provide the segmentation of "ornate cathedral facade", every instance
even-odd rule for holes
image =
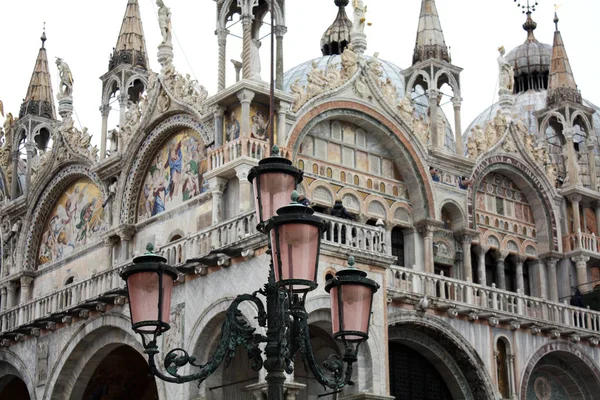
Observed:
[[[600,199],[599,160],[600,109],[581,97],[557,23],[552,45],[537,41],[531,10],[527,9],[523,44],[509,51],[499,48],[499,101],[466,126],[461,119],[461,67],[453,65],[434,0],[422,0],[412,66],[405,69],[366,53],[365,6],[361,0],[324,1],[322,12],[330,13],[333,23],[322,36],[320,57],[284,71],[285,0],[219,0],[215,2],[218,45],[218,92],[210,95],[200,83],[177,72],[172,43],[170,9],[160,0],[158,15],[162,38],[158,53],[159,71],[151,71],[137,0],[122,0],[126,13],[102,83],[100,146],[92,145],[92,136],[73,121],[73,78],[67,62],[57,59],[60,81],[54,98],[44,34],[25,99],[18,113],[6,114],[0,151],[0,400],[120,399],[265,400],[265,374],[251,369],[248,355],[242,350],[201,384],[172,384],[150,377],[141,339],[132,332],[127,294],[120,272],[151,243],[178,271],[170,312],[171,329],[160,337],[160,351],[182,347],[204,363],[216,349],[227,308],[236,295],[260,290],[269,275],[267,237],[257,231],[253,188],[248,179],[249,170],[270,154],[272,143],[305,174],[297,190],[329,224],[321,239],[318,287],[305,298],[312,346],[319,363],[344,350],[332,336],[329,295],[322,289],[326,280],[354,257],[357,267],[380,285],[373,303],[369,339],[360,349],[351,385],[338,391],[322,388],[299,356],[285,382],[287,400],[378,400],[389,399],[542,400],[600,398],[600,309],[593,301],[595,285],[600,282]],[[274,88],[272,96],[258,57],[261,25],[268,23],[272,9],[274,24]],[[243,26],[243,55],[235,64],[237,80],[228,86],[228,26],[235,19]],[[440,105],[450,88],[453,117],[449,120]],[[249,306],[241,311],[249,324],[256,326],[256,310]],[[342,201],[345,213],[331,215],[336,200]],[[110,113],[120,122],[111,128]]]

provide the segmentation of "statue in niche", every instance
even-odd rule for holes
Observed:
[[[159,8],[158,13],[158,19],[162,37],[163,38],[162,45],[171,45],[172,43],[171,15],[170,9],[166,6],[162,0],[157,0],[156,4]]]
[[[110,144],[109,153],[110,155],[115,154],[118,150],[118,143],[119,131],[118,127],[116,128],[108,131],[108,140],[110,140]]]
[[[231,113],[227,122],[226,129],[226,140],[228,141],[232,141],[238,139],[240,134],[240,124],[238,120],[237,119],[235,112],[231,112]]]
[[[59,73],[60,82],[59,87],[59,99],[60,99],[72,96],[73,90],[73,86],[74,80],[70,69],[67,63],[61,58],[56,57],[56,63]]]
[[[363,0],[353,0],[354,15],[353,20],[353,29],[352,33],[364,34],[366,19],[367,6],[364,4]]]
[[[513,68],[504,57],[505,53],[504,45],[498,48],[499,53],[498,61],[499,69],[499,84],[500,90],[505,90],[513,93],[514,85],[514,72]]]
[[[257,39],[252,39],[250,48],[251,60],[251,64],[250,66],[251,70],[250,79],[261,80],[261,67],[260,56],[259,51],[262,43]]]

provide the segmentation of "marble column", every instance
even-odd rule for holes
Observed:
[[[436,89],[429,89],[428,93],[429,103],[429,123],[431,134],[431,141],[433,149],[438,149],[444,146],[439,143],[443,142],[444,132],[438,132],[438,126],[437,122],[439,99],[441,92]],[[440,135],[443,138],[440,141]]]
[[[276,52],[277,50],[276,59],[276,89],[283,90],[284,64],[283,54],[284,50],[283,43],[283,38],[287,31],[287,27],[282,25],[275,27],[276,43]]]
[[[31,288],[33,281],[33,277],[27,276],[22,276],[20,279],[20,285],[21,289],[20,294],[20,304],[22,304],[31,299]]]
[[[464,156],[464,148],[462,136],[461,115],[461,108],[462,98],[458,96],[454,96],[452,100],[454,110],[455,128],[455,138],[456,154],[460,156]]]
[[[524,279],[524,274],[523,270],[524,262],[525,262],[527,258],[523,256],[517,256],[516,259],[516,285],[517,291],[521,294],[525,294]]]
[[[17,303],[16,295],[17,289],[17,282],[13,281],[11,281],[6,283],[6,288],[7,292],[6,299],[6,304],[7,308],[11,308],[15,306]]]
[[[572,261],[575,262],[576,266],[577,287],[583,294],[589,290],[588,279],[588,272],[587,263],[591,257],[583,256],[576,256],[571,258]]]
[[[497,287],[501,289],[506,289],[505,265],[505,260],[508,255],[508,251],[501,251],[497,250],[494,252],[494,256],[496,263],[496,279]]]
[[[487,246],[480,245],[475,248],[475,251],[478,257],[478,273],[477,282],[484,287],[487,283],[485,257],[490,248]]]
[[[433,242],[433,235],[436,230],[441,226],[441,222],[434,220],[427,219],[420,221],[416,224],[418,230],[422,237],[423,241],[424,273],[434,274],[434,265]]]
[[[7,288],[6,286],[2,286],[1,288],[0,286],[0,311],[3,311],[7,309]]]
[[[573,218],[573,233],[578,234],[581,230],[580,206],[581,197],[580,195],[572,195],[568,197],[570,201],[572,206]]]
[[[473,283],[472,269],[471,250],[471,243],[472,237],[469,235],[463,235],[461,239],[462,250],[463,254],[463,279]]]
[[[18,173],[19,153],[18,148],[14,148],[12,152],[12,164],[11,193],[11,199],[14,200],[19,196]],[[13,131],[14,133],[14,128]]]
[[[135,232],[135,225],[121,225],[117,230],[117,233],[121,241],[121,258],[120,256],[121,261],[125,261],[132,257],[131,241]],[[156,246],[156,243],[153,244]]]
[[[548,281],[549,293],[549,300],[557,302],[559,301],[558,294],[558,290],[557,273],[556,266],[559,259],[554,257],[550,257],[546,259]]]
[[[36,154],[36,144],[31,140],[27,139],[25,146],[27,155],[27,169],[25,182],[23,190],[25,196],[28,194],[31,183],[31,170],[33,159]]]
[[[244,11],[243,9],[241,19],[242,23],[243,35],[242,66],[242,75],[243,79],[250,79],[253,73],[252,68],[252,52],[251,47],[253,46],[252,41],[252,23],[253,17],[250,10]],[[244,3],[248,3],[245,0]]]
[[[223,220],[223,193],[226,188],[228,182],[227,179],[221,178],[219,177],[209,178],[208,183],[209,187],[212,193],[212,203],[213,207],[212,214],[212,223],[213,225],[217,224]]]
[[[218,91],[225,89],[226,85],[226,51],[227,37],[230,32],[226,29],[220,28],[216,32],[218,39]]]
[[[277,109],[277,140],[276,142],[279,147],[282,148],[286,147],[287,143],[286,120],[286,115],[291,105],[287,102],[281,101]]]
[[[241,104],[241,137],[250,137],[250,105],[255,95],[255,93],[247,89],[243,89],[238,92],[237,96]]]
[[[219,148],[223,145],[224,125],[224,116],[225,108],[221,106],[215,106],[213,114],[214,118],[215,134],[214,145],[215,150]]]
[[[236,175],[239,181],[239,212],[242,213],[246,212],[250,210],[254,207],[253,190],[252,184],[248,180],[248,176],[251,166],[249,165],[240,165],[235,168]]]
[[[596,168],[595,145],[595,140],[586,140],[587,151],[588,157],[589,170],[590,180],[590,190],[597,190],[597,173]]]
[[[108,119],[111,108],[108,104],[104,104],[99,109],[101,113],[102,120],[101,129],[100,154],[100,158],[101,160],[106,158],[107,142]]]

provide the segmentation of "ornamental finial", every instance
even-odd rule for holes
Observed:
[[[154,254],[155,247],[153,243],[152,242],[148,242],[146,246],[146,254]]]
[[[276,157],[280,156],[279,155],[280,148],[276,145],[273,145],[272,149],[271,156]]]
[[[293,192],[292,190],[291,196],[292,204],[298,204],[298,200],[300,195],[299,194],[295,189]]]
[[[355,268],[355,257],[351,255],[348,258],[348,264],[349,268]]]

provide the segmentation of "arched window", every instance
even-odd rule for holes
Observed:
[[[392,256],[396,257],[395,263],[400,266],[404,266],[404,236],[401,227],[393,227],[391,234],[391,244]]]
[[[507,399],[510,398],[509,370],[508,360],[508,356],[506,342],[500,337],[497,341],[497,351],[496,355],[498,384],[498,389],[503,399]]]

